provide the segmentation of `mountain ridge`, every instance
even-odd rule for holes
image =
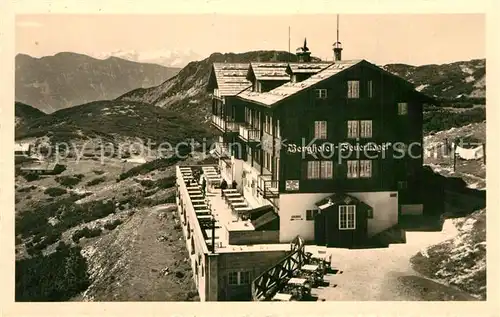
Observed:
[[[15,76],[15,100],[35,107],[47,113],[53,112],[60,109],[99,100],[110,100],[138,87],[153,87],[178,73],[179,69],[152,64],[134,62],[114,57],[104,60],[97,59],[84,54],[69,52],[61,52],[51,56],[35,57],[25,54],[17,54],[15,58],[16,71]]]

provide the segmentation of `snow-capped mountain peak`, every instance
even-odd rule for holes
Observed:
[[[189,62],[203,59],[200,55],[190,49],[175,49],[171,50],[165,49],[159,49],[157,50],[146,51],[128,50],[118,50],[102,53],[90,53],[91,56],[101,59],[105,59],[113,56],[136,62],[153,63],[170,67],[185,67]]]

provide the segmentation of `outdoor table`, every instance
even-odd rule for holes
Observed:
[[[206,204],[206,203],[205,199],[195,199],[190,201],[194,204],[193,205],[197,204],[195,205],[202,204]]]
[[[209,209],[207,204],[195,204],[197,205],[193,205],[193,206],[195,210],[198,209],[198,210],[203,209]]]
[[[243,214],[250,211],[251,210],[253,209],[247,206],[244,207],[238,207],[234,208],[234,211],[240,214],[240,213]]]
[[[234,209],[240,207],[245,207],[249,205],[245,202],[237,202],[232,204],[231,203],[231,207]]]
[[[319,267],[318,265],[306,264],[307,265],[303,265],[301,269],[305,271],[309,271],[311,272],[318,271]]]
[[[291,278],[287,283],[287,284],[294,285],[304,285],[307,281],[308,280],[304,278],[300,278],[294,277],[295,278]]]
[[[211,215],[211,211],[207,209],[204,209],[200,210],[195,210],[195,212],[197,216],[200,215],[200,216],[205,215]]]
[[[243,196],[239,193],[235,193],[237,192],[233,193],[225,193],[223,194],[227,197],[241,197]]]
[[[188,191],[188,193],[191,198],[192,200],[193,198],[192,196],[198,195],[202,195],[203,193],[199,190],[195,190],[197,191]]]
[[[273,296],[272,301],[291,301],[292,299],[292,295],[290,294],[280,293],[276,293],[274,297]]]
[[[235,193],[239,191],[236,189],[223,189],[225,190],[221,190],[225,193]]]
[[[190,198],[193,199],[203,199],[204,197],[203,195],[199,194],[193,194],[195,195],[190,195]]]
[[[228,202],[231,204],[231,203],[244,202],[244,197],[240,196],[242,197],[227,197]]]

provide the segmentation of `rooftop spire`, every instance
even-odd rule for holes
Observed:
[[[334,60],[336,61],[340,61],[341,59],[342,46],[340,41],[339,40],[339,16],[337,13],[337,40],[334,44],[333,46],[334,56]]]

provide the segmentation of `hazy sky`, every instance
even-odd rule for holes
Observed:
[[[98,15],[39,14],[35,15],[16,15],[16,53],[24,53],[39,57],[65,51],[84,53],[102,53],[119,50],[134,50],[145,52],[166,49],[192,50],[204,57],[214,52],[238,52],[273,49],[288,51],[288,27],[291,26],[291,49],[293,53],[306,37],[313,56],[331,60],[333,55],[331,49],[336,37],[336,15],[299,15],[253,16],[210,14],[198,15]],[[416,65],[466,60],[485,57],[485,17],[481,14],[436,14],[352,15],[342,14],[340,18],[340,40],[344,46],[343,59],[363,58],[378,64],[401,62]]]

